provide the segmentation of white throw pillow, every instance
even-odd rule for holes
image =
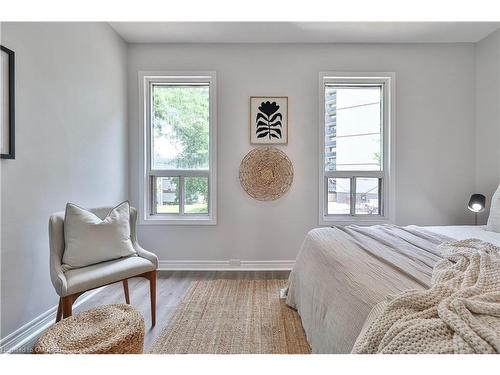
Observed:
[[[70,203],[66,205],[64,225],[65,249],[63,256],[63,269],[79,268],[102,262],[129,256],[136,254],[130,238],[130,225],[129,221],[130,209],[129,202],[125,201],[112,209],[104,219],[100,218],[93,213],[87,210]]]
[[[500,184],[493,196],[491,202],[489,215],[486,228],[487,231],[500,232]]]

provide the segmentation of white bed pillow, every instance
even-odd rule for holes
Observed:
[[[102,262],[129,256],[136,254],[130,238],[130,225],[129,221],[130,209],[129,202],[125,201],[112,209],[104,219],[100,218],[93,213],[76,205],[69,203],[66,206],[64,225],[65,249],[63,256],[63,267],[65,270],[83,267]]]
[[[486,228],[487,231],[500,232],[500,184],[493,196],[491,202],[489,215]]]

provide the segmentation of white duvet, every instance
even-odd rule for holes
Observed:
[[[428,226],[422,228],[434,233],[447,236],[457,240],[461,240],[465,239],[474,238],[479,239],[483,241],[491,243],[496,246],[500,246],[500,233],[490,231],[486,231],[486,226],[468,226],[464,225],[462,226]]]
[[[443,242],[455,239],[476,238],[498,245],[500,244],[500,233],[486,232],[483,227],[465,226],[431,227],[420,228],[413,226],[406,227],[386,226],[359,227],[351,226],[342,228],[317,228],[308,233],[301,248],[289,280],[287,303],[297,309],[313,353],[349,353],[371,309],[389,294],[395,294],[410,289],[424,289],[430,286],[432,270],[435,263],[441,259],[436,247]]]

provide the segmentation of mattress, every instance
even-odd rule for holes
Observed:
[[[483,227],[469,226],[398,227],[389,225],[385,226],[360,227],[354,226],[315,229],[309,232],[305,239],[290,276],[287,298],[287,304],[296,309],[301,317],[304,329],[313,353],[349,353],[370,312],[375,305],[385,300],[386,295],[399,293],[406,290],[427,288],[430,284],[433,265],[440,259],[438,245],[444,242],[456,239],[475,238],[500,246],[500,233],[486,232]]]
[[[500,247],[500,233],[490,231],[486,231],[486,226],[427,226],[423,228],[434,233],[447,236],[453,238],[457,240],[461,240],[471,238],[476,238]]]

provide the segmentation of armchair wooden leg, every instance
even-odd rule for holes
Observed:
[[[128,283],[128,279],[124,279],[123,282],[123,286],[125,297],[126,304],[130,304],[129,290]]]
[[[56,323],[60,321],[62,317],[62,298],[59,298],[59,302],[57,312],[56,319]]]
[[[151,316],[152,326],[155,326],[156,322],[156,270],[148,273],[148,278],[150,282],[150,289],[151,309]]]
[[[61,298],[62,302],[62,312],[63,318],[66,318],[72,315],[72,305],[75,299],[73,295],[69,295]]]

